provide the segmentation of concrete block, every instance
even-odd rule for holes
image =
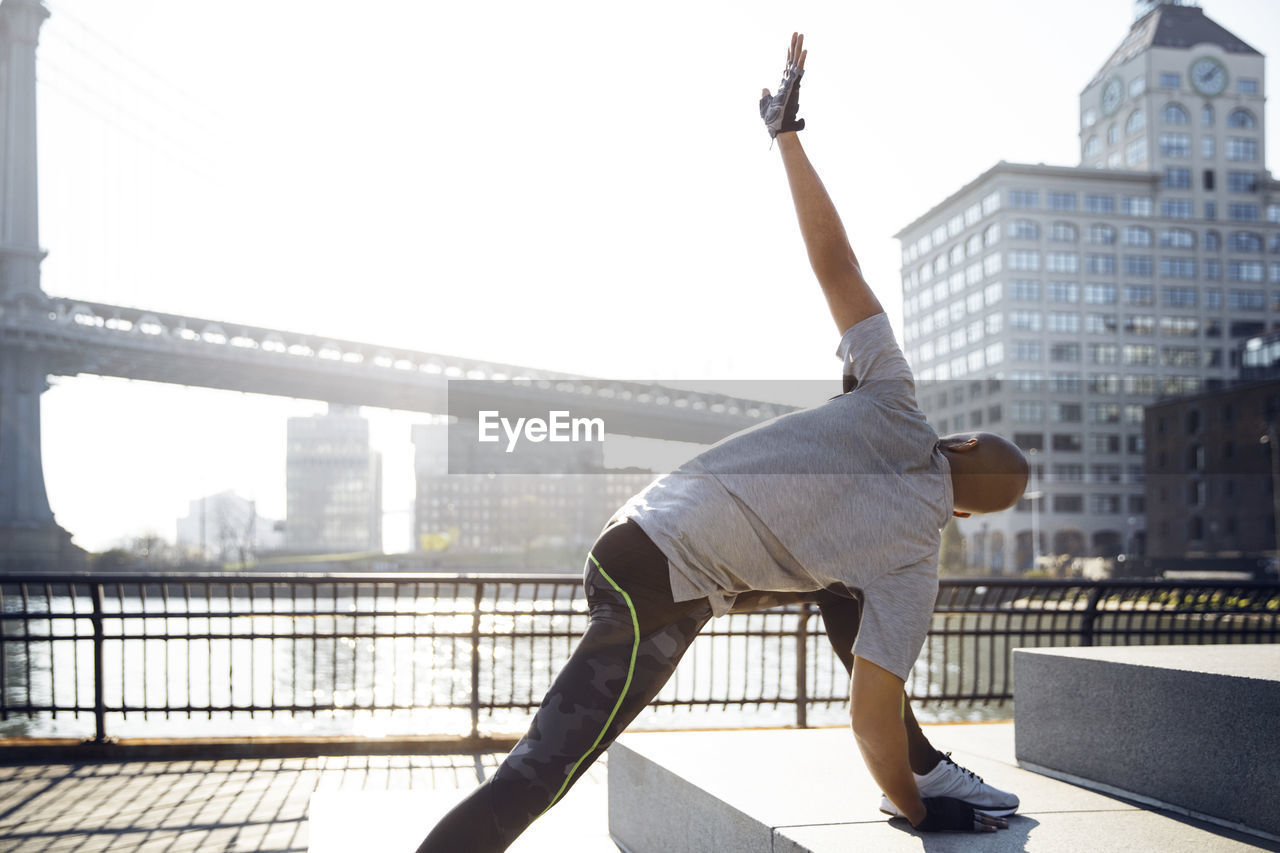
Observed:
[[[1235,827],[1280,837],[1280,776],[1276,775],[1274,756],[1280,753],[1280,645],[1217,645],[1020,649],[1014,651],[1015,745],[1017,760],[1024,767]]]

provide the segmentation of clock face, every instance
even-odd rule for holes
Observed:
[[[1104,85],[1101,96],[1101,107],[1104,115],[1109,116],[1115,113],[1123,99],[1124,89],[1122,82],[1118,77],[1113,77]]]
[[[1190,68],[1191,82],[1196,91],[1205,96],[1216,96],[1225,90],[1227,83],[1227,72],[1222,63],[1211,57],[1203,57],[1194,61]]]

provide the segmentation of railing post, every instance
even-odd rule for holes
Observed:
[[[1101,586],[1095,584],[1090,591],[1087,601],[1085,613],[1083,614],[1080,632],[1081,632],[1081,646],[1092,646],[1094,642],[1094,627],[1098,609],[1098,605],[1102,590]]]
[[[473,612],[471,628],[471,694],[470,701],[471,723],[471,737],[476,739],[479,735],[479,723],[480,701],[479,691],[480,665],[479,647],[480,641],[480,608],[483,598],[483,582],[476,582],[473,603]]]
[[[93,597],[93,614],[92,618],[93,632],[94,667],[94,691],[95,743],[103,743],[108,740],[105,727],[105,683],[104,644],[105,640],[104,621],[104,595],[102,583],[95,581],[92,585]]]
[[[810,616],[810,607],[809,603],[802,603],[796,637],[796,727],[801,728],[807,728],[807,707],[808,701],[807,678],[807,651],[808,623]]]

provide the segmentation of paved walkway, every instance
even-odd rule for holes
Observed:
[[[97,853],[103,851],[150,853],[247,853],[253,851],[300,853],[330,850],[410,853],[435,818],[496,767],[500,756],[397,756],[0,767],[0,853]],[[571,793],[512,853],[538,853],[563,833],[579,837],[581,846],[557,850],[618,851],[607,839],[604,785],[605,765],[601,762]]]
[[[436,819],[497,766],[500,755],[389,756],[0,767],[0,853],[97,853],[101,851],[156,853],[249,853],[354,853],[410,853]],[[814,778],[811,772],[795,783],[760,786],[759,774],[748,769],[730,774],[748,794],[778,799],[779,787],[801,801],[838,800],[844,825],[826,828],[832,839],[801,839],[804,849],[839,849],[1072,853],[1077,851],[1280,850],[1280,845],[1097,795],[1016,768],[1012,759],[1011,726],[927,726],[937,745],[956,750],[958,758],[1023,795],[1027,811],[1010,830],[991,836],[919,836],[885,821],[874,809],[879,797],[856,779]],[[511,853],[620,853],[607,834],[606,766],[604,760],[511,848]],[[740,737],[786,763],[789,737],[826,743],[828,752],[848,752],[848,767],[861,773],[849,733],[835,730],[800,732],[639,734],[628,739],[652,741],[677,757],[707,751],[722,755],[720,739]],[[652,820],[679,823],[679,810],[672,805]],[[1180,846],[1189,830],[1194,836],[1192,847]],[[704,853],[735,853],[730,850],[708,849]]]

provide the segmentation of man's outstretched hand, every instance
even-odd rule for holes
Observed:
[[[918,830],[927,832],[946,831],[979,832],[993,832],[999,829],[1008,828],[1008,821],[1003,818],[992,817],[976,810],[969,804],[951,797],[928,797],[921,800],[927,810],[925,819],[914,826]]]
[[[804,72],[804,64],[807,53],[803,48],[803,34],[793,33],[788,51],[785,69],[777,94],[771,94],[767,88],[762,90],[762,96],[759,103],[760,114],[772,139],[780,133],[802,130],[805,125],[804,119],[797,119],[800,82]]]

